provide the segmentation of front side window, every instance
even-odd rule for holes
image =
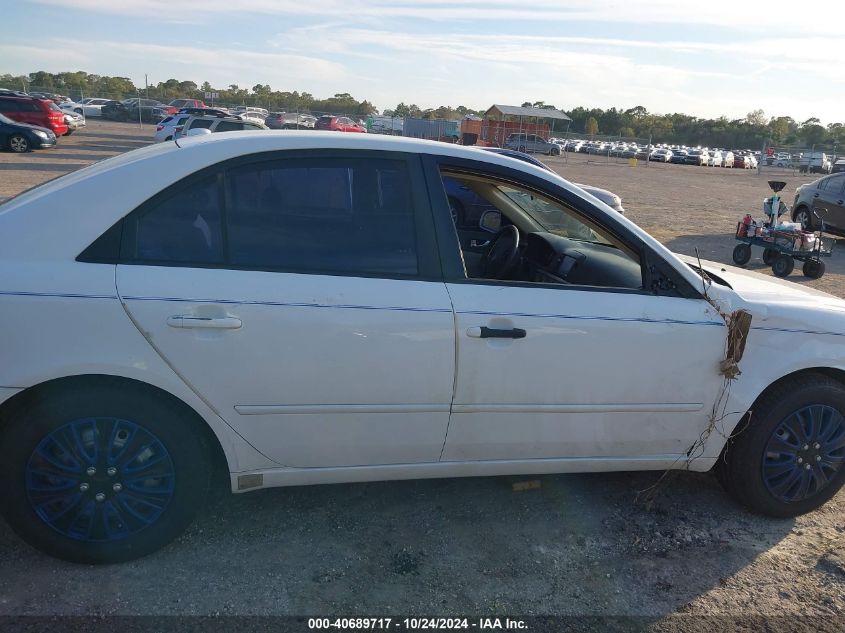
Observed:
[[[190,123],[189,129],[206,128],[210,128],[214,121],[209,119],[196,119]]]
[[[220,121],[214,132],[240,131],[244,129],[244,125],[242,122],[224,121]]]

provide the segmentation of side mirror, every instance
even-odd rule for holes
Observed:
[[[481,216],[479,225],[482,230],[493,233],[497,233],[500,231],[502,222],[502,216],[500,212],[495,210],[487,210]]]

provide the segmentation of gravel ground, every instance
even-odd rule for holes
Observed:
[[[641,616],[646,625],[661,628],[674,616],[818,616],[822,622],[845,622],[845,492],[817,512],[794,520],[770,520],[751,515],[732,503],[709,474],[675,473],[645,496],[658,479],[657,473],[540,476],[538,488],[516,492],[513,487],[520,477],[375,483],[268,490],[235,496],[217,491],[192,527],[176,543],[145,559],[122,565],[89,567],[58,562],[29,549],[0,521],[0,615],[236,615],[535,614]],[[666,165],[589,164],[579,157],[549,160],[551,165],[569,179],[608,188],[621,195],[629,217],[679,252],[691,253],[696,246],[703,258],[729,263],[734,223],[749,210],[756,214],[769,188],[754,172]],[[91,120],[87,129],[61,141],[58,149],[24,155],[0,154],[0,199],[104,157],[144,145],[153,129]],[[840,240],[824,278],[811,282],[794,273],[792,279],[845,297],[845,241]],[[771,275],[756,251],[750,267]],[[801,179],[789,177],[787,199]]]

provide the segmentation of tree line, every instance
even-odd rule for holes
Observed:
[[[600,109],[579,106],[565,112],[572,120],[569,129],[570,135],[578,135],[649,139],[661,143],[756,149],[768,142],[776,146],[814,146],[826,148],[845,145],[845,125],[838,123],[822,124],[817,117],[800,122],[788,116],[767,116],[761,109],[754,110],[741,119],[718,118],[708,119],[680,113],[664,114],[651,113],[644,107]],[[216,104],[260,106],[269,110],[340,114],[363,117],[379,113],[372,103],[366,100],[359,101],[348,93],[339,93],[327,98],[320,99],[307,92],[273,90],[270,85],[258,84],[248,89],[233,83],[224,88],[214,87],[207,81],[198,86],[195,82],[172,79],[143,87],[137,86],[129,78],[104,76],[81,71],[54,73],[39,71],[24,75],[0,74],[0,87],[13,89],[58,92],[72,97],[95,96],[118,99],[140,96],[167,102],[175,98],[202,98],[207,91],[217,93]],[[484,112],[461,106],[442,106],[424,109],[416,105],[402,102],[393,108],[386,109],[380,114],[387,116],[455,120],[470,115],[482,116]],[[522,106],[541,110],[555,107],[542,101],[525,101]]]

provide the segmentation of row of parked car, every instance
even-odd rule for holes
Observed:
[[[573,152],[624,158],[670,163],[702,166],[752,169],[757,167],[760,153],[749,150],[734,150],[715,148],[690,147],[681,145],[639,144],[635,142],[615,141],[593,141],[578,139],[558,139],[552,138],[549,142],[559,144],[562,151]]]
[[[17,153],[55,146],[59,136],[67,136],[87,125],[84,115],[71,111],[64,110],[57,105],[55,101],[39,94],[30,94],[16,90],[0,89],[0,148]]]

